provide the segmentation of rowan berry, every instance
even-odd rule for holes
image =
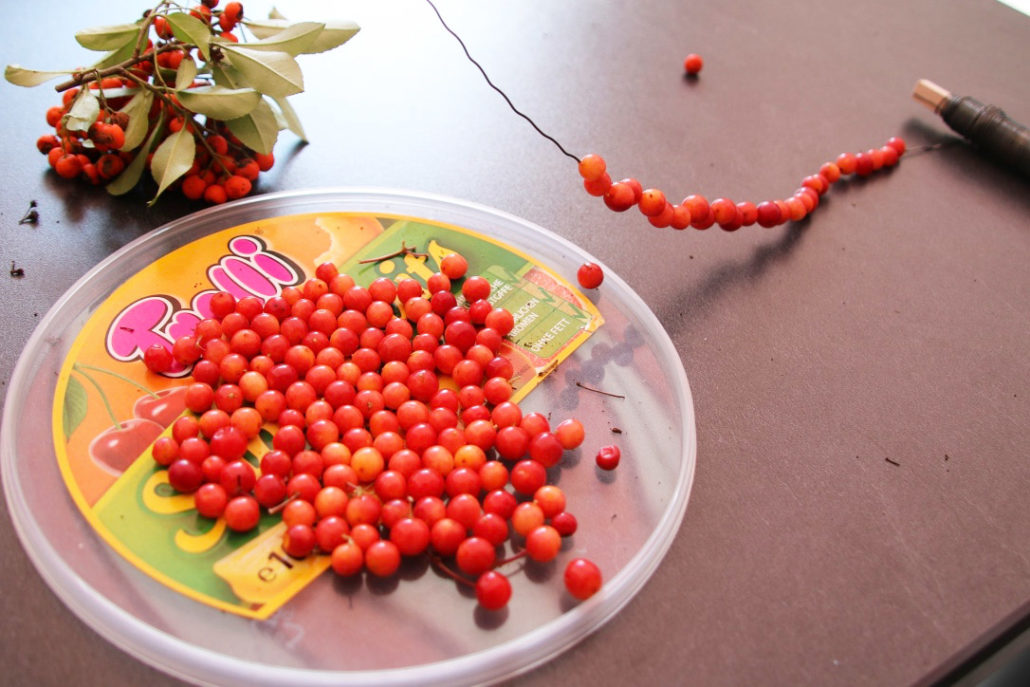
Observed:
[[[639,203],[640,210],[645,216],[652,217],[659,215],[665,210],[667,201],[664,193],[657,189],[645,189],[642,193]]]
[[[78,176],[82,170],[82,164],[76,155],[66,153],[61,155],[56,161],[54,168],[58,175],[64,178],[72,179]],[[54,150],[58,150],[56,147]]]
[[[110,153],[100,156],[95,164],[97,172],[102,179],[109,180],[118,176],[125,169],[125,164],[121,157],[116,154]]]
[[[701,70],[703,66],[703,60],[701,56],[694,53],[692,53],[687,55],[684,61],[684,69],[687,74],[693,76],[697,75]]]
[[[591,196],[604,196],[607,192],[612,184],[610,176],[606,173],[603,173],[600,177],[594,180],[585,180],[583,183],[585,189]]]
[[[601,572],[597,565],[585,558],[575,558],[567,564],[564,574],[564,581],[566,588],[573,597],[579,600],[585,600],[598,591],[602,584]]]
[[[578,169],[581,176],[586,182],[595,181],[601,178],[606,172],[606,164],[603,158],[596,154],[588,154],[581,159],[578,164]]]
[[[232,175],[224,182],[225,194],[228,199],[236,199],[241,198],[250,193],[252,187],[250,180],[242,176],[236,175]]]
[[[148,370],[157,373],[165,373],[171,370],[174,360],[171,352],[165,345],[159,344],[153,344],[144,351],[144,363]]]
[[[55,128],[57,128],[65,112],[63,108],[59,106],[51,106],[46,113],[46,118],[47,124]]]
[[[258,165],[260,171],[267,171],[273,167],[275,161],[273,153],[262,154],[264,153],[258,153],[254,155],[254,159]]]
[[[512,592],[511,585],[507,577],[497,571],[491,570],[479,576],[475,585],[477,601],[482,607],[492,611],[501,609],[508,603]]]
[[[456,253],[452,253],[445,256],[440,263],[440,272],[452,280],[456,280],[462,278],[468,270],[468,261],[461,255]]]
[[[203,197],[208,203],[215,204],[220,204],[226,202],[227,198],[226,188],[221,184],[215,183],[208,186],[204,191]]]

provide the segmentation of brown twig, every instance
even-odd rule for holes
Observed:
[[[55,91],[60,92],[94,81],[98,81],[107,76],[122,75],[124,71],[131,67],[154,58],[156,54],[179,49],[186,51],[191,50],[194,46],[186,44],[174,44],[170,43],[151,52],[130,58],[120,63],[101,70],[92,69],[75,72],[72,78],[55,86]]]
[[[614,398],[625,399],[624,395],[617,394],[605,391],[589,386],[578,381],[574,383],[576,386],[585,390],[600,394]]]
[[[408,255],[412,255],[419,258],[428,258],[428,254],[420,252],[414,247],[409,247],[402,241],[400,249],[391,253],[376,257],[360,260],[359,264],[377,263],[397,257]]]

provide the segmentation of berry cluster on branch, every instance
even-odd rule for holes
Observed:
[[[304,140],[304,130],[287,98],[304,90],[297,55],[322,52],[343,44],[359,30],[350,22],[289,22],[277,12],[261,22],[245,19],[242,3],[233,1],[218,9],[219,0],[207,0],[189,9],[172,0],[163,0],[133,23],[79,31],[75,38],[84,47],[107,54],[91,67],[62,72],[41,72],[9,64],[4,78],[19,86],[35,86],[62,76],[69,77],[55,87],[63,101],[47,111],[46,120],[55,133],[41,136],[36,145],[59,176],[104,185],[113,196],[127,193],[139,184],[146,169],[158,187],[151,204],[168,188],[177,187],[188,198],[217,204],[247,195],[259,174],[274,165],[273,148],[280,130],[288,129]]]

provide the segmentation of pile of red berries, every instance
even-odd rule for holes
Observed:
[[[219,292],[210,299],[211,318],[199,322],[192,334],[177,339],[170,350],[157,344],[146,351],[143,361],[152,372],[166,372],[176,363],[193,368],[186,394],[187,413],[174,422],[171,435],[158,439],[151,451],[177,491],[193,494],[200,515],[223,519],[231,530],[248,531],[257,526],[263,511],[280,513],[286,528],[282,548],[291,557],[302,558],[317,552],[331,555],[331,565],[339,575],[393,575],[405,556],[430,555],[440,569],[475,587],[480,604],[488,609],[503,608],[512,593],[510,583],[499,567],[522,555],[539,562],[552,561],[577,526],[561,488],[549,483],[547,471],[584,440],[584,426],[571,418],[553,427],[543,413],[525,413],[511,400],[513,365],[500,353],[502,341],[515,324],[511,313],[490,303],[491,282],[480,276],[464,276],[468,263],[458,255],[446,257],[425,287],[413,278],[377,278],[365,288],[330,263],[319,265],[314,277],[267,300]],[[601,575],[595,564],[576,558],[566,569],[567,590],[578,599],[586,598],[600,588]],[[270,422],[277,428],[257,468],[246,459],[247,445]],[[502,561],[506,542],[519,551]]]
[[[219,47],[211,45],[206,56],[196,47],[177,38],[168,17],[179,12],[178,5],[163,2],[156,11],[148,11],[141,22],[141,34],[136,54],[123,63],[103,69],[80,71],[64,86],[61,105],[50,107],[45,120],[56,132],[39,137],[36,144],[59,176],[70,179],[78,178],[95,185],[114,181],[125,174],[121,188],[108,187],[115,194],[134,188],[144,169],[151,170],[155,152],[167,138],[185,128],[193,137],[195,151],[173,182],[187,198],[216,204],[248,195],[260,173],[274,166],[273,153],[253,151],[231,132],[225,122],[211,116],[201,117],[181,103],[175,92],[212,86],[209,64],[219,61]],[[216,10],[219,0],[205,0],[188,13],[222,41],[239,42],[236,32],[244,15],[241,2],[228,2],[222,10]],[[100,101],[95,123],[70,125],[70,116],[84,88]],[[134,107],[129,103],[144,90],[153,95],[148,107]],[[145,118],[145,125],[136,124],[133,137],[125,137],[133,118]],[[184,62],[192,63],[185,84],[179,83]],[[162,177],[172,173],[163,169],[153,176]],[[141,165],[132,166],[138,155],[144,158]]]
[[[789,198],[755,203],[749,201],[735,202],[727,198],[718,198],[710,202],[702,195],[694,194],[686,196],[680,204],[672,204],[662,191],[654,188],[644,189],[638,180],[629,178],[613,183],[603,158],[595,154],[586,155],[579,162],[579,172],[584,181],[584,188],[592,195],[602,197],[607,207],[616,212],[623,212],[636,205],[652,225],[659,228],[670,227],[680,230],[692,227],[701,231],[717,224],[726,231],[735,231],[741,227],[756,224],[767,228],[802,219],[817,208],[821,197],[830,187],[844,176],[854,174],[865,177],[881,169],[895,166],[907,148],[903,139],[893,136],[884,146],[858,153],[843,153],[833,162],[825,162],[816,174],[805,177],[800,186]]]

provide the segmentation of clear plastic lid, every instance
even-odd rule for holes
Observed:
[[[571,647],[618,612],[648,580],[668,549],[684,515],[695,469],[696,435],[691,394],[679,355],[654,315],[626,283],[606,268],[603,287],[589,293],[606,323],[520,404],[524,410],[580,419],[586,428],[585,445],[568,455],[553,475],[580,523],[556,562],[527,565],[511,576],[513,599],[503,612],[484,612],[472,593],[423,563],[408,561],[392,579],[320,577],[266,621],[251,620],[196,603],[163,586],[125,561],[96,534],[68,496],[50,440],[55,381],[72,342],[93,311],[126,279],[161,256],[210,233],[269,217],[324,211],[399,214],[453,224],[492,236],[526,253],[573,282],[580,263],[597,259],[547,230],[506,213],[454,199],[383,189],[327,189],[264,195],[205,210],[170,223],[125,246],[89,272],[55,304],[29,340],[17,364],[7,396],[0,447],[4,492],[20,539],[43,578],[68,607],[97,632],[133,656],[175,676],[201,684],[238,685],[444,685],[492,682],[523,672]],[[601,591],[583,603],[574,601],[563,588],[564,563],[577,555],[588,557],[601,568],[605,581]],[[604,472],[594,466],[594,453],[605,444],[618,444],[624,457],[616,471]]]

